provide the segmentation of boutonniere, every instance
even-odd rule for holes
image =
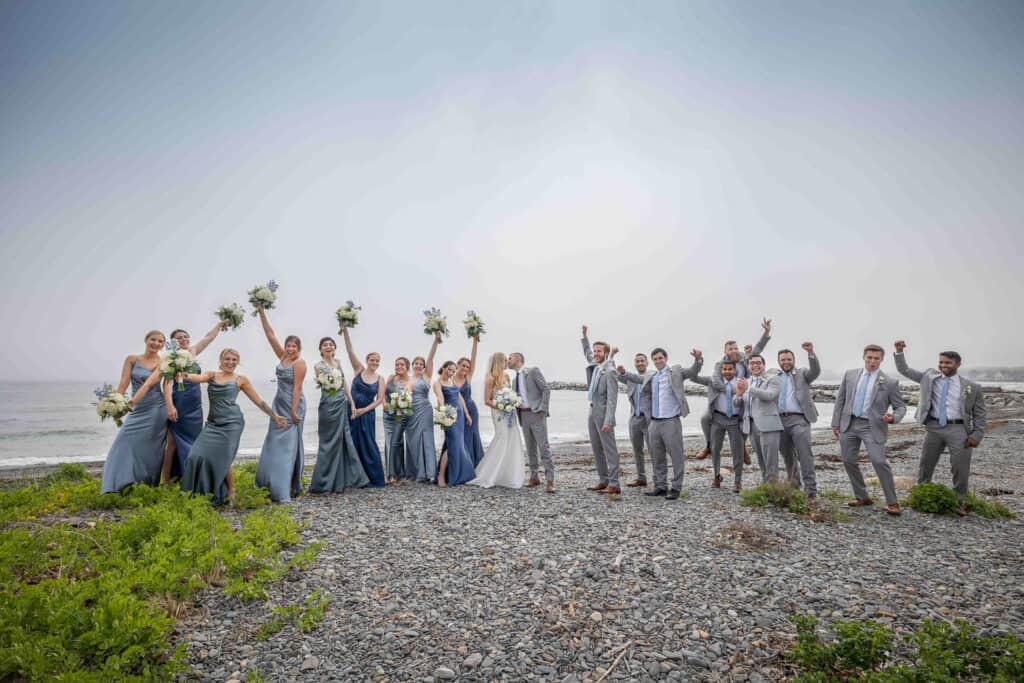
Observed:
[[[877,385],[882,386],[885,384],[885,379],[883,376],[879,376],[877,380]]]
[[[966,385],[965,392],[966,395],[968,395],[972,394],[972,386],[970,385]]]

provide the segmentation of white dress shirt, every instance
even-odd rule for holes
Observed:
[[[652,380],[655,383],[652,389],[658,391],[658,409],[652,417],[660,419],[675,417],[679,415],[681,411],[679,403],[676,398],[671,386],[671,379],[667,368],[657,372]],[[652,413],[653,411],[653,401],[652,399]]]

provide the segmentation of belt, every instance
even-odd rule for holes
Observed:
[[[781,412],[780,414],[779,412],[780,417],[797,415],[802,417],[805,415],[801,412]]]
[[[947,425],[952,424],[964,424],[964,420],[961,419],[955,420],[950,419],[946,421]],[[926,421],[931,421],[936,423],[940,422],[938,418],[930,416],[929,415]]]
[[[870,419],[866,417],[854,416],[856,415],[852,416],[851,415],[852,419],[858,420],[862,420],[867,421]]]
[[[715,409],[714,413],[722,416],[728,419],[741,417],[737,414],[730,416],[722,411],[716,410]]]
[[[680,417],[679,415],[675,415],[675,416],[659,418],[655,417],[650,418],[651,420],[658,421],[662,421],[667,420],[676,419]]]

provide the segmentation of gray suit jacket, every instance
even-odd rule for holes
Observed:
[[[592,378],[592,374],[597,365],[592,352],[590,343],[587,337],[582,337],[581,339],[582,349],[588,365],[587,366],[586,374],[588,388]],[[606,360],[604,364],[606,367],[610,367],[614,369],[614,360],[609,356]]]
[[[767,383],[760,388],[754,387],[754,378],[748,378],[751,383],[746,392],[743,396],[735,396],[733,402],[735,406],[741,406],[745,408],[742,418],[742,429],[745,434],[751,433],[751,420],[760,432],[782,431],[783,427],[781,419],[778,413],[778,397],[781,390],[781,383],[777,375],[766,373],[762,377]]]
[[[617,375],[617,378],[620,383],[626,386],[631,408],[631,416],[635,415],[638,407],[643,407],[637,405],[637,401],[634,390],[638,386],[642,387],[644,383],[653,373],[649,370],[642,375],[628,371]]]
[[[593,365],[594,372],[600,372],[601,376],[597,381],[591,404],[591,416],[604,425],[615,426],[615,412],[619,393],[618,388],[617,374],[614,369],[606,364],[602,366]]]
[[[969,437],[980,443],[984,435],[984,430],[987,423],[986,410],[982,387],[977,383],[967,379],[960,375],[961,388],[960,401],[962,418]],[[916,412],[916,420],[923,425],[931,410],[932,391],[934,380],[941,377],[943,373],[932,367],[923,372],[909,368],[903,353],[895,353],[895,361],[898,371],[906,377],[920,384],[920,397]]]
[[[763,335],[753,347],[753,354],[761,354],[771,337],[767,335]],[[747,356],[741,352],[741,359],[737,361],[737,365],[742,367],[742,373],[737,372],[737,377],[741,376],[749,377],[749,372],[746,364],[747,360]],[[723,355],[722,359],[716,363],[713,373],[713,377],[721,377],[721,363],[729,359]]]
[[[669,366],[668,371],[672,390],[680,408],[680,416],[684,417],[690,414],[684,388],[684,380],[693,379],[698,376],[703,363],[703,357],[695,359],[690,368],[684,368],[680,365]],[[649,418],[653,417],[653,379],[656,373],[652,372],[645,380],[641,390],[641,409],[644,415]]]
[[[821,368],[817,356],[808,356],[810,368],[794,368],[789,378],[794,384],[794,393],[805,417],[809,423],[815,423],[818,418],[818,412],[814,404],[810,384],[820,376]],[[780,374],[780,392],[782,380],[781,370],[777,370]]]
[[[525,387],[528,401],[530,405],[531,412],[543,412],[549,416],[550,414],[549,407],[550,389],[540,369],[535,367],[528,368],[523,366],[522,370],[524,377]],[[513,387],[515,386],[513,378]]]
[[[696,383],[703,385],[707,387],[707,401],[708,403],[707,414],[712,415],[715,410],[715,406],[718,400],[725,391],[726,387],[724,379],[707,376],[698,376],[691,379]],[[738,417],[742,415],[743,407],[739,405],[734,413]]]
[[[877,441],[884,442],[887,438],[888,424],[882,419],[891,405],[893,409],[894,423],[900,423],[906,412],[906,407],[900,393],[898,380],[890,378],[880,369],[876,385],[868,411],[868,418],[872,434]],[[849,370],[845,373],[836,397],[832,422],[832,427],[839,427],[841,432],[847,431],[852,420],[856,392],[862,368]]]

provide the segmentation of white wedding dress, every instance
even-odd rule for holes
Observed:
[[[485,450],[485,454],[475,469],[476,478],[467,483],[487,488],[497,486],[516,489],[523,488],[525,481],[525,453],[517,414],[509,415],[500,411],[492,409],[491,414],[494,427],[494,438]]]

